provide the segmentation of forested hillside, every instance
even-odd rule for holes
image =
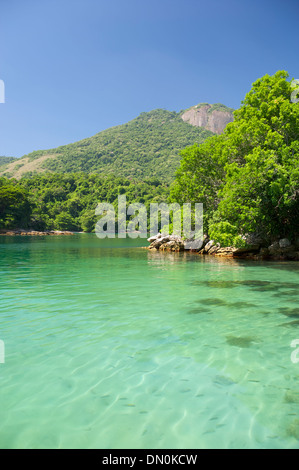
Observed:
[[[29,176],[37,172],[47,171],[65,173],[75,172],[96,173],[103,175],[115,174],[120,177],[136,178],[140,180],[149,177],[156,177],[164,181],[172,181],[180,160],[179,150],[189,145],[196,143],[200,144],[213,133],[201,127],[197,127],[183,121],[180,113],[172,112],[165,110],[159,109],[150,112],[144,113],[135,119],[125,124],[108,129],[93,136],[72,144],[62,146],[54,149],[37,151],[23,157],[5,167],[0,169],[0,175],[19,178],[24,175]]]

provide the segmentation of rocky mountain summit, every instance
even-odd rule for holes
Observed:
[[[193,126],[202,127],[212,132],[217,134],[221,134],[228,123],[233,122],[233,109],[227,107],[221,104],[216,104],[212,105],[207,103],[202,103],[192,107],[185,111],[181,116],[184,122],[187,122]]]

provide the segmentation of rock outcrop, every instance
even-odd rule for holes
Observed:
[[[286,238],[278,240],[268,246],[262,239],[253,234],[245,238],[252,243],[240,248],[232,247],[221,247],[219,244],[205,236],[200,249],[194,250],[186,250],[186,242],[179,237],[172,235],[160,234],[160,233],[148,239],[151,244],[147,249],[152,249],[164,251],[195,251],[200,255],[211,255],[223,257],[227,257],[241,259],[268,260],[292,260],[299,261],[299,239],[298,239],[292,243]]]
[[[170,251],[177,252],[184,251],[185,249],[184,241],[179,237],[175,235],[171,235],[158,233],[158,234],[149,238],[150,245],[147,249],[153,250]]]
[[[231,109],[226,107],[222,105],[212,105],[204,103],[192,107],[183,113],[181,117],[184,121],[194,126],[200,127],[204,127],[205,129],[217,134],[221,134],[228,123],[233,122],[233,113]]]

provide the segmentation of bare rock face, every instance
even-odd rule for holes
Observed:
[[[231,110],[222,105],[201,104],[193,107],[183,113],[181,117],[186,122],[194,126],[200,127],[204,127],[205,129],[217,134],[221,134],[228,123],[233,122],[233,114]]]

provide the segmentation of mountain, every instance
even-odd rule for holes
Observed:
[[[232,109],[220,104],[214,105],[204,103],[178,113],[160,109],[142,113],[138,117],[127,123],[107,129],[89,138],[53,149],[36,151],[22,157],[4,167],[0,167],[0,175],[18,178],[45,171],[65,173],[82,171],[88,173],[96,172],[102,175],[114,174],[120,177],[136,178],[140,180],[149,177],[155,177],[164,181],[171,181],[180,161],[180,150],[195,143],[199,144],[209,137],[222,131],[227,123],[233,119]]]

